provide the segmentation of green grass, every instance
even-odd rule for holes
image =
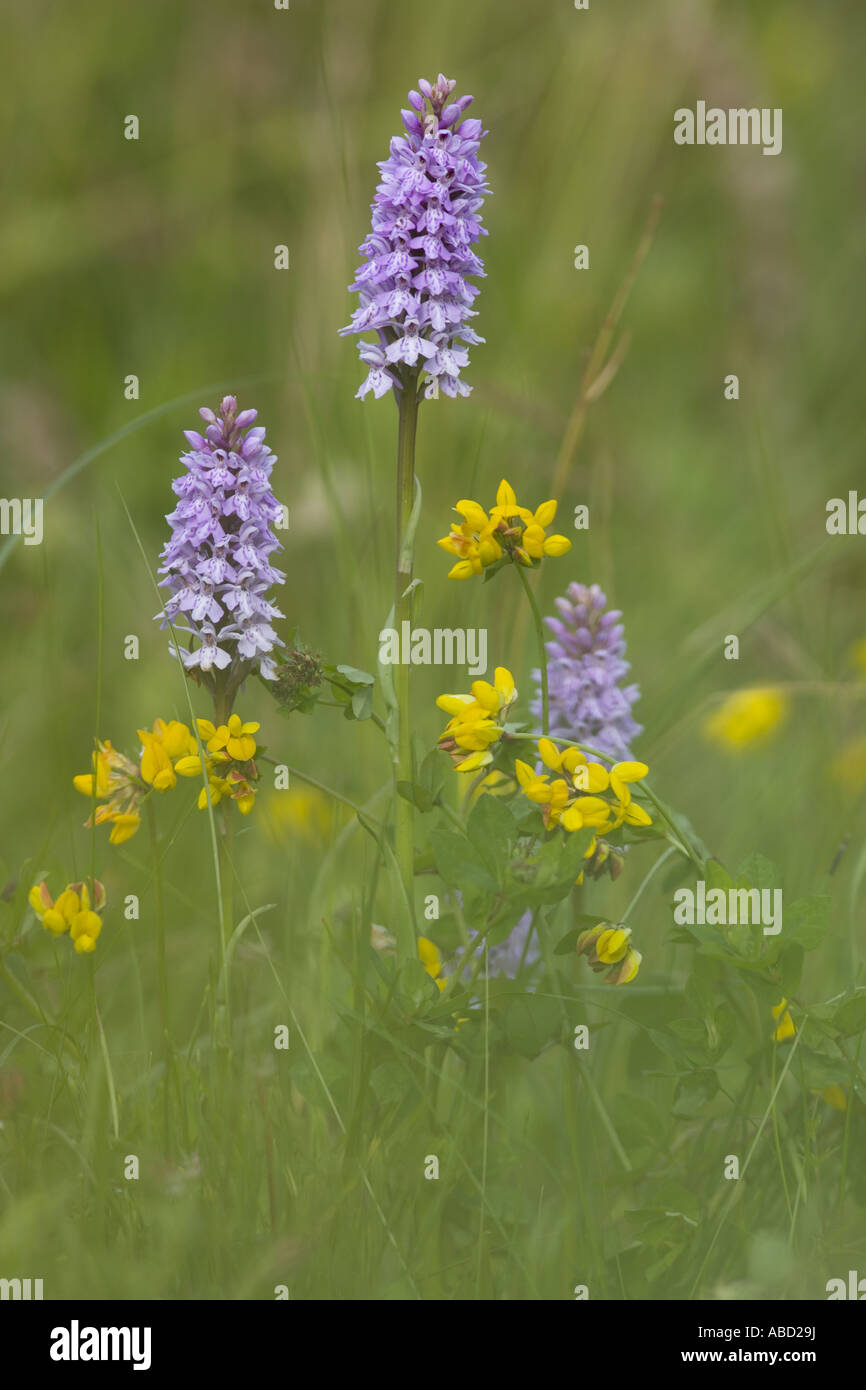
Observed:
[[[293,5],[123,6],[92,0],[84,22],[46,3],[9,15],[0,268],[3,435],[0,495],[46,498],[43,545],[0,544],[2,655],[0,913],[0,1277],[43,1277],[46,1298],[269,1298],[284,1284],[293,1298],[568,1299],[584,1284],[593,1298],[823,1297],[827,1280],[865,1267],[863,1031],[839,1032],[838,1003],[863,984],[864,786],[833,780],[831,763],[866,727],[863,683],[847,656],[865,632],[862,539],[826,536],[825,502],[860,485],[862,449],[858,110],[866,21],[854,7],[774,0],[693,6],[438,4],[435,13],[368,0]],[[424,494],[414,553],[422,624],[488,628],[490,664],[512,669],[525,706],[537,653],[526,597],[508,572],[489,585],[449,583],[439,538],[459,496],[490,502],[503,475],[535,506],[564,467],[560,518],[588,504],[591,528],[530,581],[544,613],[572,579],[601,584],[624,617],[652,786],[731,872],[756,851],[777,866],[787,902],[827,894],[827,930],[791,994],[797,1037],[774,1046],[769,994],[672,939],[673,860],[651,877],[629,917],[644,959],[636,982],[614,991],[554,944],[570,927],[570,904],[548,912],[536,1002],[514,1001],[481,978],[471,1019],[446,1038],[430,980],[396,981],[367,945],[372,922],[394,931],[403,900],[390,840],[392,763],[380,729],[327,708],[283,718],[262,686],[251,681],[237,708],[316,801],[292,822],[269,786],[236,831],[218,892],[214,859],[218,816],[196,811],[193,782],[158,800],[155,847],[146,828],[122,847],[82,828],[88,807],[72,786],[99,733],[130,753],[157,715],[189,721],[187,690],[156,623],[153,578],[184,429],[227,389],[257,408],[278,456],[274,490],[290,510],[281,600],[288,622],[324,660],[371,670],[393,595],[395,408],[352,400],[361,376],[353,345],[338,338],[377,173],[409,86],[441,69],[475,95],[491,182],[471,398],[421,407],[416,463]],[[729,94],[733,103],[784,108],[784,154],[673,146],[673,109]],[[95,955],[81,958],[34,922],[26,891],[44,873],[53,890],[95,871],[110,899]],[[735,756],[706,742],[701,721],[729,690],[750,684],[785,686],[791,714],[768,743]],[[597,401],[580,395],[594,348],[659,195],[660,218],[609,346],[619,368]],[[618,919],[665,847],[637,844],[619,881],[587,885],[577,910]],[[462,670],[413,670],[413,734],[423,755],[442,730],[438,693],[469,688]],[[444,950],[458,941],[459,921],[425,922],[425,894],[447,892],[426,858],[414,892],[420,925]],[[230,1038],[220,1031],[220,912],[231,895]],[[845,1113],[818,1094],[831,1081],[847,1091]],[[165,940],[166,1018],[161,1015],[159,920]],[[416,815],[417,844],[426,853],[431,817]],[[141,118],[139,142],[122,139],[128,112]],[[722,398],[727,373],[740,376],[740,401]],[[274,246],[286,243],[292,269],[273,270]],[[591,1025],[589,1051],[571,1045],[578,1024]],[[590,270],[572,268],[578,243],[590,246]],[[740,636],[739,662],[722,658],[730,633]],[[128,374],[140,377],[140,399],[123,399]],[[203,692],[191,689],[196,715],[212,714]],[[127,635],[139,637],[138,661],[123,658]],[[723,1177],[730,1154],[739,1156],[740,1181]]]

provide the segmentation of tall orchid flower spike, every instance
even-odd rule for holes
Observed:
[[[472,390],[460,374],[469,365],[468,347],[483,342],[469,324],[476,311],[471,307],[479,289],[467,278],[484,276],[483,263],[472,248],[485,232],[479,211],[489,190],[477,150],[484,133],[480,120],[462,118],[473,97],[450,100],[456,84],[440,74],[435,84],[422,79],[401,114],[405,134],[392,138],[389,157],[379,164],[382,177],[371,206],[373,228],[359,248],[364,260],[349,290],[359,293],[360,305],[341,334],[376,333],[376,341],[362,340],[358,352],[369,373],[356,395],[362,400],[371,390],[375,399],[403,389],[404,368],[425,373],[424,395],[466,396]]]

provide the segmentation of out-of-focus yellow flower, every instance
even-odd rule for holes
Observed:
[[[77,953],[91,953],[102,930],[102,920],[95,908],[100,910],[105,906],[106,896],[103,884],[96,879],[69,884],[54,902],[45,881],[33,886],[29,894],[29,902],[43,926],[57,936],[69,933]]]
[[[844,1090],[840,1085],[833,1083],[819,1091],[813,1091],[812,1093],[820,1096],[830,1107],[842,1112],[846,1111],[848,1107],[847,1098]]]
[[[435,981],[441,993],[445,988],[447,981],[441,977],[442,971],[442,962],[441,955],[436,945],[426,937],[418,937],[417,942],[418,955],[427,974]]]
[[[438,742],[441,750],[449,753],[457,771],[467,773],[476,771],[490,764],[494,760],[491,748],[501,737],[509,709],[517,698],[513,676],[505,667],[496,667],[493,684],[482,680],[473,682],[470,694],[443,694],[437,698],[436,705],[452,716]]]
[[[848,651],[848,659],[849,665],[856,669],[861,679],[866,680],[866,637],[862,637],[853,642]]]
[[[282,843],[288,837],[300,840],[315,847],[328,842],[333,832],[336,819],[333,802],[315,787],[293,786],[284,790],[274,791],[268,796],[264,824],[270,838],[277,843]]]
[[[772,1007],[772,1017],[777,1020],[781,1019],[773,1033],[773,1039],[778,1043],[789,1039],[795,1035],[796,1029],[790,1013],[787,1009],[787,1001],[784,997],[778,1005]]]
[[[605,982],[617,985],[631,982],[637,975],[643,955],[630,945],[631,929],[623,926],[612,927],[603,923],[580,934],[576,946],[577,953],[585,955],[593,971],[597,973],[606,970]]]
[[[866,784],[866,736],[859,736],[845,744],[839,753],[830,764],[830,774],[833,779],[851,792],[859,792]]]
[[[510,484],[503,478],[497,492],[496,504],[488,513],[476,501],[461,499],[454,508],[462,518],[461,523],[453,523],[449,535],[440,539],[436,544],[459,558],[449,572],[449,578],[466,579],[482,573],[486,568],[503,558],[528,566],[540,563],[543,558],[564,555],[571,547],[570,539],[561,535],[547,536],[547,529],[553,522],[557,508],[556,500],[545,501],[534,511],[520,505]]]
[[[751,745],[758,744],[768,739],[787,716],[789,708],[787,696],[782,691],[772,687],[736,690],[704,722],[704,732],[707,739],[733,751],[738,751]]]

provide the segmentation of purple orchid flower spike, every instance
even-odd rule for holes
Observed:
[[[606,610],[608,601],[598,585],[586,586],[572,582],[565,596],[555,600],[560,617],[544,619],[555,640],[547,644],[551,735],[594,747],[614,759],[629,760],[631,742],[643,731],[631,715],[631,707],[641,695],[637,684],[621,685],[631,666],[624,658],[626,648],[620,610]],[[540,696],[530,705],[534,715],[541,716]],[[537,683],[541,673],[534,671],[533,676]]]
[[[483,263],[471,248],[485,232],[479,211],[489,190],[477,151],[484,133],[479,120],[462,118],[473,97],[449,100],[456,84],[440,74],[434,85],[422,79],[408,97],[409,107],[401,112],[405,134],[391,140],[389,158],[378,165],[383,174],[372,205],[372,230],[359,249],[364,261],[350,290],[359,294],[361,304],[341,334],[376,332],[378,342],[361,341],[358,353],[369,371],[356,396],[362,399],[372,390],[375,399],[402,388],[401,368],[424,368],[424,395],[467,395],[471,390],[460,374],[469,362],[467,347],[483,341],[469,325],[476,312],[471,306],[479,290],[466,276],[484,276]]]
[[[157,616],[163,628],[171,623],[174,632],[190,635],[188,650],[172,644],[169,651],[211,688],[217,679],[233,690],[254,670],[267,680],[275,678],[274,649],[283,646],[270,622],[284,616],[267,595],[270,588],[286,577],[269,563],[271,554],[282,547],[271,529],[282,513],[271,489],[270,476],[276,459],[264,441],[266,430],[255,425],[256,410],[238,412],[235,398],[227,395],[221,403],[219,415],[204,407],[200,413],[207,426],[204,435],[192,430],[184,432],[192,449],[180,458],[187,470],[172,483],[179,504],[167,518],[173,532],[161,555],[160,585],[170,591],[163,610]]]

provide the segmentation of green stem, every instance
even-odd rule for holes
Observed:
[[[229,1046],[231,1038],[231,1019],[229,985],[226,954],[233,927],[233,873],[232,852],[233,826],[231,798],[223,797],[215,811],[218,819],[217,828],[220,907],[219,916],[219,983],[217,990],[215,1028],[218,1042]],[[218,687],[214,694],[214,721],[217,727],[227,724],[231,713],[235,693],[233,688]]]
[[[547,658],[543,620],[540,611],[525,573],[524,567],[518,563],[516,569],[531,608],[538,646],[541,677],[542,697],[542,728],[545,738],[549,733],[549,702]]]
[[[147,798],[146,802],[148,826],[152,865],[152,876],[156,916],[156,925],[158,977],[163,1046],[167,1057],[170,1050],[170,1032],[167,970],[161,870],[155,813],[152,798]]]
[[[171,1149],[170,1086],[175,1083],[170,1023],[168,981],[160,856],[154,807],[152,797],[145,799],[152,864],[152,875],[156,920],[158,979],[164,1072],[163,1077],[163,1113],[166,1151]]]
[[[402,624],[412,620],[412,595],[408,591],[412,581],[412,550],[404,541],[414,502],[415,452],[418,404],[417,393],[417,371],[406,372],[398,401],[399,417],[396,492],[396,550],[394,610],[396,631],[402,639]],[[395,801],[395,854],[410,914],[405,920],[400,910],[395,928],[399,956],[405,959],[415,956],[415,930],[411,913],[414,905],[414,841],[412,804],[397,793]],[[413,778],[411,740],[411,710],[410,665],[401,663],[396,668],[396,697],[398,708],[398,741],[395,780],[412,784]]]

